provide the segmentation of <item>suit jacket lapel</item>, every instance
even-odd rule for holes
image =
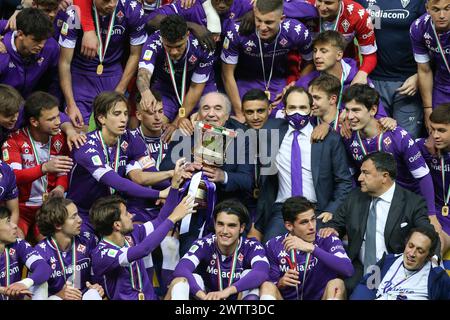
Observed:
[[[389,251],[388,245],[388,241],[390,238],[398,219],[403,215],[401,204],[404,200],[403,198],[403,194],[400,189],[398,185],[396,185],[395,188],[393,197],[389,211],[385,227],[384,233],[385,243]]]

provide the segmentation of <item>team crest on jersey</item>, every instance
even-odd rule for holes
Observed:
[[[116,15],[117,20],[120,24],[121,23],[124,16],[123,12],[120,10],[119,11]]]
[[[81,244],[79,244],[77,248],[77,251],[84,254],[86,251],[86,246],[85,246]]]
[[[281,38],[280,45],[283,47],[285,47],[288,42],[284,37],[282,40]]]
[[[9,253],[10,256],[13,256],[15,253],[15,249],[14,248],[10,248]]]
[[[401,0],[401,5],[402,3],[403,8],[406,8],[410,2],[410,0]]]
[[[383,144],[384,143],[386,147],[390,147],[389,146],[392,142],[390,138],[391,137],[387,137],[383,140]]]
[[[60,152],[62,145],[62,143],[58,140],[56,140],[53,145],[55,149],[57,152],[58,153]]]
[[[151,50],[146,50],[144,54],[143,59],[147,61],[151,61],[150,60],[153,54],[153,51]],[[156,46],[155,47],[156,49]]]
[[[195,55],[191,55],[189,59],[189,61],[192,65],[193,64],[197,61],[197,57]]]
[[[239,261],[242,262],[244,258],[243,254],[241,253],[239,253],[238,258]]]
[[[348,20],[346,19],[344,19],[341,24],[345,32],[347,32],[350,26],[350,24]]]
[[[123,151],[126,152],[126,151],[128,147],[128,143],[125,141],[124,140],[120,146]]]

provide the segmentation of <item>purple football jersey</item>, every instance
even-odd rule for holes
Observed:
[[[214,52],[203,49],[196,38],[190,33],[186,51],[183,57],[177,61],[172,61],[175,72],[175,78],[178,92],[181,96],[181,90],[182,78],[185,62],[187,63],[186,80],[186,92],[188,91],[191,81],[197,83],[206,83],[208,84],[214,63]],[[149,37],[143,47],[142,54],[139,64],[139,68],[145,68],[152,74],[152,78],[155,82],[153,88],[160,92],[163,98],[167,96],[173,99],[176,95],[173,86],[170,74],[169,63],[166,56],[166,52],[162,44],[160,33],[161,32],[157,31]],[[166,103],[163,99],[163,105],[164,114],[168,117],[170,121],[174,120],[178,112],[180,106],[178,102],[175,104]]]
[[[380,151],[391,153],[395,158],[397,165],[397,175],[396,182],[401,186],[413,192],[420,193],[418,180],[426,175],[430,172],[428,167],[418,147],[407,131],[398,126],[393,130],[384,132],[381,141],[381,145],[379,145],[380,135],[370,139],[361,139],[365,149],[369,153]],[[364,153],[359,141],[358,136],[355,130],[350,139],[344,139],[344,143],[348,154],[355,168],[359,171],[364,157]]]
[[[150,279],[146,270],[146,258],[142,258],[135,261],[128,261],[127,254],[128,246],[120,247],[108,241],[102,239],[92,253],[92,265],[93,271],[96,276],[103,277],[104,281],[102,284],[109,299],[114,300],[138,300],[139,288],[139,283],[143,284],[141,290],[145,296],[145,300],[157,300],[152,283],[152,279]],[[143,241],[149,235],[154,231],[152,222],[148,222],[140,225],[134,225],[133,231],[125,237],[126,240],[130,247],[135,246]],[[133,284],[132,282],[131,274],[133,274]],[[140,281],[138,274],[141,276]]]
[[[430,15],[426,13],[412,23],[410,29],[410,34],[414,56],[417,63],[425,63],[429,62],[434,64],[435,69],[434,73],[433,94],[433,107],[446,102],[450,102],[450,71],[447,67],[443,59],[432,25],[432,20]],[[448,31],[438,35],[447,63],[450,63],[450,32]]]
[[[280,26],[280,30],[275,40],[268,42],[261,41],[263,54],[265,77],[264,77],[261,59],[261,51],[257,34],[254,32],[248,36],[241,35],[239,32],[240,22],[233,22],[228,25],[225,31],[226,35],[224,39],[223,48],[221,55],[222,62],[229,64],[237,65],[236,72],[236,79],[241,98],[249,89],[257,89],[266,90],[264,79],[269,80],[273,57],[274,57],[273,68],[273,73],[270,83],[269,90],[271,93],[271,101],[275,98],[276,94],[282,90],[286,84],[287,70],[287,55],[292,50],[297,50],[302,56],[304,60],[312,60],[312,40],[309,30],[301,22],[290,19],[285,19]]]
[[[60,46],[66,48],[75,48],[74,54],[71,66],[71,73],[89,74],[95,77],[108,77],[123,73],[122,63],[125,51],[130,45],[141,45],[147,40],[147,35],[144,28],[145,24],[144,13],[141,4],[134,0],[130,1],[120,0],[117,4],[114,17],[114,24],[110,41],[103,62],[104,67],[102,75],[96,75],[97,67],[100,63],[98,55],[93,59],[88,59],[81,54],[81,42],[83,33],[77,20],[75,10],[71,6],[66,12],[66,17],[61,28],[59,42]],[[103,43],[105,43],[111,16],[100,16],[100,27]],[[94,18],[95,12],[91,12]]]
[[[68,194],[67,197],[73,200],[79,209],[79,213],[85,222],[88,218],[88,212],[95,200],[101,197],[106,196],[111,194],[109,185],[101,183],[100,180],[104,175],[114,171],[114,167],[116,162],[117,144],[112,147],[107,148],[109,162],[107,161],[98,130],[87,134],[87,142],[78,149],[74,149],[73,156],[75,164],[72,169]],[[141,138],[137,136],[136,132],[131,132],[127,130],[120,138],[120,148],[117,175],[121,177],[125,177],[127,173],[137,167],[142,168],[141,164],[143,160],[148,158],[148,152]]]
[[[14,283],[22,279],[22,270],[25,265],[29,270],[32,264],[36,261],[44,261],[37,251],[26,241],[18,238],[15,242],[5,247],[5,251],[0,255],[0,286],[6,286],[7,279],[6,264],[6,253],[9,258],[9,266],[10,284]],[[0,294],[0,300],[5,300],[4,296]]]
[[[48,281],[48,291],[49,295],[53,295],[62,290],[66,282],[69,281],[73,283],[75,287],[79,289],[83,292],[86,290],[86,280],[93,284],[91,273],[91,252],[96,246],[96,237],[88,232],[83,232],[82,234],[74,237],[75,243],[71,245],[67,251],[62,251],[60,252],[63,262],[60,261],[57,248],[54,245],[51,238],[47,238],[40,241],[35,247],[35,248],[51,267],[52,271],[51,275]],[[72,255],[73,255],[72,246],[74,244],[76,260],[75,272],[74,272]]]
[[[215,234],[210,234],[207,236],[195,241],[187,253],[181,259],[175,271],[176,274],[178,268],[182,268],[184,263],[191,262],[195,267],[195,273],[199,274],[204,281],[206,292],[220,291],[219,281],[221,281],[224,289],[229,286],[233,259],[233,254],[226,256],[221,253],[217,246]],[[263,245],[254,238],[246,238],[240,237],[239,246],[237,253],[235,272],[231,284],[234,285],[241,279],[241,275],[244,270],[253,269],[255,262],[263,262],[268,264]],[[259,287],[261,283],[255,282],[255,287]],[[221,274],[219,275],[218,263],[220,267]],[[246,277],[251,275],[247,273]]]
[[[340,277],[337,273],[325,264],[312,253],[306,267],[307,253],[299,250],[295,250],[295,266],[291,258],[291,252],[286,251],[282,242],[289,234],[285,234],[271,239],[265,244],[267,256],[270,264],[270,274],[269,272],[270,281],[277,283],[292,266],[299,272],[299,279],[300,283],[297,287],[287,287],[279,291],[285,300],[298,300],[303,298],[303,300],[321,300],[327,283],[331,280]],[[335,236],[331,236],[323,238],[316,234],[314,245],[327,253],[330,253],[339,258],[342,259],[342,263],[351,263],[339,238]]]
[[[10,85],[19,91],[24,98],[27,98],[35,89],[44,75],[52,76],[51,83],[57,83],[59,48],[57,43],[53,38],[49,38],[40,52],[37,54],[26,57],[22,57],[18,52],[14,41],[16,33],[16,31],[6,33],[4,37],[3,42],[6,48],[7,53],[0,53],[0,83],[6,84]]]

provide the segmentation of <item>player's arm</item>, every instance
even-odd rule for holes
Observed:
[[[144,171],[140,169],[136,169],[129,172],[128,173],[128,177],[134,182],[140,185],[145,186],[151,186],[161,182],[172,177],[173,173],[173,170],[165,171],[154,171],[152,172]]]
[[[225,90],[231,102],[233,107],[234,113],[238,118],[243,118],[242,106],[238,88],[236,80],[234,75],[237,64],[229,64],[222,61],[222,69],[221,73],[223,82],[224,84]]]
[[[433,80],[433,74],[431,66],[429,62],[423,63],[417,63],[418,69],[418,84],[423,104],[424,112],[424,117],[426,126],[429,132],[431,132],[429,128],[430,128],[430,122],[429,118],[432,112],[432,102]]]
[[[138,67],[139,60],[141,55],[142,45],[130,45],[130,53],[124,70],[123,74],[119,83],[115,89],[115,91],[119,92],[123,94],[125,92],[130,81],[135,74],[136,70]]]
[[[155,106],[157,102],[150,89],[150,83],[152,76],[152,71],[146,68],[140,66],[138,70],[136,85],[141,95],[141,104],[145,110],[151,109]]]

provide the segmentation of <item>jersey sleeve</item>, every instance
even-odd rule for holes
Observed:
[[[73,158],[76,163],[84,168],[98,181],[107,173],[114,170],[104,161],[104,158],[97,149],[92,146],[96,144],[94,140],[90,140],[79,148],[75,150],[73,154]]]
[[[221,60],[226,63],[234,65],[238,63],[239,57],[239,32],[238,34],[239,29],[239,25],[235,23],[229,23],[225,31],[225,35],[223,43],[223,47],[221,55]]]
[[[133,0],[129,3],[128,10],[128,21],[130,30],[130,44],[136,46],[144,44],[147,39],[147,34],[145,30],[145,22],[146,22],[144,10],[141,5],[137,2]]]
[[[59,40],[59,45],[64,48],[68,48],[71,49],[75,48],[78,35],[78,31],[79,31],[81,27],[77,21],[76,17],[77,13],[73,7],[69,7],[66,12],[65,18],[61,30]]]
[[[3,196],[6,201],[18,198],[18,191],[15,174],[14,173],[10,166],[6,164],[3,165],[3,170],[7,171],[8,173],[8,180],[7,187],[4,192]]]
[[[143,47],[141,57],[139,63],[139,68],[143,68],[147,70],[152,74],[153,74],[156,63],[156,59],[159,54],[164,54],[159,32],[156,32],[148,38]]]
[[[402,157],[404,162],[407,166],[412,175],[415,179],[419,179],[430,173],[430,171],[418,147],[412,138],[409,134],[405,129],[400,129],[398,126],[395,130],[396,135],[400,137],[400,145]]]
[[[270,240],[265,244],[267,258],[270,266],[269,275],[269,281],[274,282],[272,283],[277,283],[283,275],[279,268],[278,260],[277,258],[277,254],[274,250],[274,243],[273,245],[274,240]]]
[[[411,24],[410,29],[410,36],[414,57],[415,61],[418,63],[426,63],[430,61],[429,52],[424,42],[424,37],[422,28],[423,20],[426,15],[417,19]]]
[[[40,254],[26,241],[21,239],[17,239],[17,251],[21,261],[28,269],[31,269],[31,265],[36,261],[40,260],[44,260]]]
[[[356,36],[360,49],[361,55],[367,55],[375,53],[377,50],[374,28],[371,18],[369,14],[365,9],[361,7],[358,11],[358,16],[359,18],[356,23],[355,30]]]
[[[310,30],[302,23],[300,22],[296,22],[293,28],[294,28],[295,33],[297,36],[297,41],[296,45],[300,54],[301,54],[302,58],[307,61],[312,60],[313,49],[312,46],[312,39]]]
[[[213,70],[215,60],[215,56],[214,51],[208,51],[202,50],[202,55],[200,61],[197,66],[191,78],[192,81],[196,83],[205,83],[210,79],[210,75]]]

